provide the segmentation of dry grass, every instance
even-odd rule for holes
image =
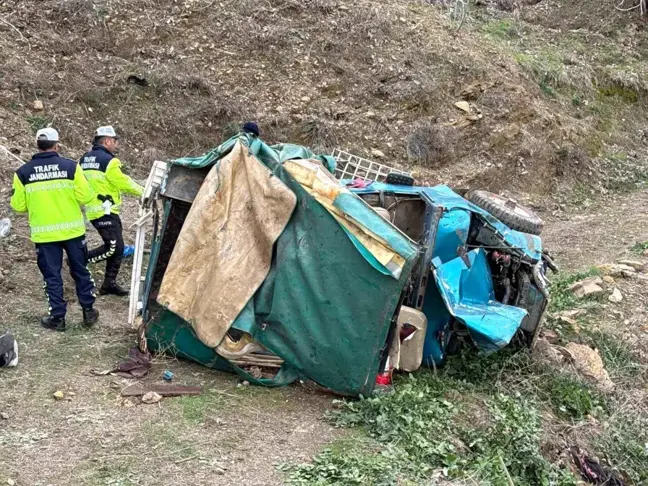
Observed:
[[[142,0],[130,1],[45,0],[2,5],[0,11],[30,43],[31,51],[17,50],[15,42],[27,46],[13,29],[0,26],[0,65],[5,76],[0,77],[0,99],[16,107],[5,120],[12,131],[20,132],[29,116],[38,115],[60,128],[72,156],[81,154],[95,125],[112,122],[126,136],[123,159],[137,161],[144,150],[153,149],[172,157],[201,153],[217,144],[247,119],[256,119],[269,142],[298,142],[325,152],[337,146],[368,156],[373,148],[384,152],[391,165],[414,165],[423,181],[464,184],[470,181],[497,190],[499,185],[545,192],[555,186],[554,151],[537,147],[562,146],[566,131],[580,134],[586,121],[575,117],[569,101],[556,105],[556,96],[542,91],[584,88],[594,74],[587,58],[558,39],[555,46],[543,46],[513,19],[502,18],[489,28],[494,42],[483,40],[483,10],[471,10],[471,20],[456,33],[443,6],[422,2],[351,2],[273,0],[269,2],[188,0],[182,2]],[[477,125],[441,135],[449,142],[436,142],[427,126],[442,125],[459,116],[453,106],[464,86],[477,81],[490,85],[477,102],[485,116]],[[638,79],[621,67],[609,81],[629,86]],[[522,151],[533,156],[535,170],[517,170]],[[126,82],[133,73],[148,80],[146,88]],[[34,99],[45,102],[44,113],[29,113]],[[148,169],[138,162],[131,164],[139,177]],[[23,149],[30,138],[21,136],[12,143]],[[590,135],[567,136],[577,145]],[[433,169],[433,159],[445,168],[441,174]],[[619,113],[611,109],[609,119]]]
[[[452,162],[455,151],[455,147],[458,136],[457,130],[455,128],[428,122],[424,122],[415,127],[409,136],[407,147],[408,156],[415,164],[427,167],[438,167]]]
[[[12,331],[20,344],[20,362],[18,368],[0,371],[0,412],[7,413],[10,418],[0,421],[0,483],[12,479],[18,484],[72,484],[82,486],[153,484],[214,484],[215,478],[233,485],[283,484],[282,477],[275,469],[275,462],[306,460],[328,440],[339,436],[322,419],[333,398],[317,391],[298,386],[274,390],[240,387],[235,376],[212,371],[198,365],[166,358],[157,358],[145,383],[162,383],[161,374],[166,368],[174,371],[176,384],[201,385],[205,391],[201,396],[162,400],[159,405],[128,405],[120,396],[119,391],[134,381],[110,376],[93,376],[89,371],[110,369],[124,357],[135,340],[134,334],[126,329],[126,302],[117,298],[101,298],[97,305],[102,315],[99,328],[87,331],[80,328],[81,312],[75,307],[72,281],[66,275],[66,296],[71,304],[68,317],[69,330],[64,334],[42,330],[37,323],[45,304],[38,273],[30,243],[17,236],[25,232],[24,222],[16,219],[13,239],[0,241],[0,290],[4,296],[0,304],[0,318],[5,328]],[[51,395],[57,390],[75,393],[68,400],[56,401]],[[133,202],[129,199],[126,223],[133,222]],[[125,267],[122,276],[126,280],[130,269]],[[96,279],[100,277],[98,268],[93,268]],[[88,233],[96,244],[96,233]]]

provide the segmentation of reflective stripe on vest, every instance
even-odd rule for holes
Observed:
[[[32,226],[31,231],[32,235],[70,229],[85,229],[85,224],[83,220],[77,220],[77,221],[61,223],[52,225]]]
[[[45,191],[67,189],[74,189],[74,180],[58,180],[47,183],[45,182],[41,182],[37,184],[28,184],[25,188],[25,192],[28,194]]]

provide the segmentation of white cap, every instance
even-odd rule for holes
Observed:
[[[36,141],[54,141],[59,142],[59,134],[54,128],[48,127],[38,130],[36,136]]]
[[[95,133],[95,137],[107,137],[114,138],[118,139],[119,138],[116,133],[113,127],[111,126],[102,126],[97,129]]]

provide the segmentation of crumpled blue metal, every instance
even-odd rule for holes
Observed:
[[[433,272],[438,289],[449,312],[467,327],[472,338],[481,350],[486,353],[493,352],[507,345],[521,325],[528,312],[524,309],[503,304],[496,300],[491,274],[484,249],[480,248],[469,252],[463,257],[458,257],[443,264],[438,257],[433,260]]]
[[[443,363],[452,316],[466,325],[475,343],[481,351],[488,353],[506,346],[522,323],[526,310],[496,302],[491,273],[485,257],[486,253],[482,247],[466,254],[470,267],[458,254],[458,249],[464,248],[473,216],[479,217],[494,230],[504,246],[517,251],[531,263],[539,262],[542,252],[541,239],[537,236],[523,233],[513,230],[489,213],[460,196],[444,185],[429,187],[394,185],[374,181],[369,187],[350,189],[357,194],[373,194],[382,192],[400,195],[418,195],[428,204],[444,209],[435,227],[434,248],[432,253],[436,285],[428,285],[422,310],[428,319],[428,326],[424,347],[424,364]]]
[[[367,194],[383,192],[398,194],[416,194],[426,199],[436,206],[442,206],[445,210],[462,209],[467,210],[481,218],[498,232],[497,233],[510,248],[519,250],[532,262],[540,261],[542,254],[542,243],[540,237],[513,230],[486,211],[460,196],[445,185],[430,187],[396,185],[374,182],[370,187],[366,188],[351,189],[356,194]]]

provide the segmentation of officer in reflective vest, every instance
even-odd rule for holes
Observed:
[[[87,249],[85,235],[85,224],[80,205],[94,204],[96,198],[80,167],[74,161],[58,156],[59,134],[54,128],[44,128],[37,132],[36,141],[39,151],[31,160],[19,168],[14,175],[11,207],[18,213],[28,213],[32,241],[36,246],[38,266],[45,280],[45,288],[49,303],[49,315],[41,318],[41,326],[58,331],[65,331],[66,325],[65,319],[67,307],[63,292],[62,265],[64,251],[67,255],[71,274],[75,282],[77,297],[83,311],[83,324],[88,327],[97,321],[99,313],[93,307],[95,300],[94,283],[87,267]]]
[[[141,197],[144,188],[122,172],[120,160],[115,157],[119,143],[119,138],[112,126],[104,126],[96,129],[92,150],[81,157],[80,164],[89,183],[99,199],[96,204],[86,206],[86,216],[99,233],[105,244],[90,251],[88,256],[90,264],[106,260],[106,269],[104,281],[100,289],[102,295],[111,294],[119,296],[128,296],[128,291],[119,286],[116,280],[120,267],[124,250],[124,244],[122,232],[122,224],[119,216],[121,205],[121,194],[126,193]]]

